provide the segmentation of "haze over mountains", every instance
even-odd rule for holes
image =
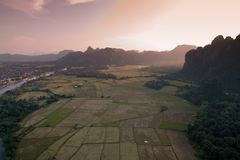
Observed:
[[[174,49],[170,51],[164,51],[160,52],[154,51],[146,51],[140,52],[132,50],[130,51],[126,51],[122,49],[110,48],[98,49],[94,49],[90,47],[84,52],[74,52],[67,55],[63,57],[56,61],[57,65],[72,66],[80,66],[103,65],[138,65],[142,64],[151,65],[155,65],[174,64],[181,65],[184,63],[184,59],[186,52],[197,47],[190,45],[179,45]]]
[[[163,51],[159,52],[155,51],[146,51],[140,52],[132,50],[128,51],[122,49],[110,48],[98,49],[94,49],[90,47],[84,52],[80,51],[76,52],[69,50],[62,51],[57,54],[51,54],[34,56],[15,54],[17,55],[5,54],[0,54],[0,62],[45,62],[56,61],[56,64],[67,66],[78,66],[101,65],[122,65],[129,64],[127,65],[136,64],[174,64],[181,65],[184,63],[184,59],[186,52],[197,47],[190,45],[179,45],[174,49],[170,51]]]
[[[0,62],[40,62],[55,61],[63,57],[69,53],[71,52],[75,52],[72,50],[64,50],[62,51],[57,54],[53,54],[37,55],[31,55],[15,54],[10,54],[8,53],[4,54],[0,54]]]

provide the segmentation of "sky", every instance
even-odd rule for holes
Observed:
[[[143,50],[169,50],[181,44],[188,44],[202,46],[210,43],[212,39],[218,35],[231,36],[234,38],[240,33],[240,23],[239,19],[240,15],[240,0],[0,0],[0,53],[40,54],[45,53],[55,53],[64,49],[79,50],[83,51],[89,46],[96,48],[112,47],[117,48]]]

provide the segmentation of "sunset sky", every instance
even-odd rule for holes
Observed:
[[[143,50],[169,50],[180,44],[206,45],[217,35],[231,36],[235,38],[240,32],[240,0],[0,0],[0,53],[14,53],[29,54],[52,53],[65,49],[81,50],[85,50],[87,46],[97,47],[101,48],[108,47]]]

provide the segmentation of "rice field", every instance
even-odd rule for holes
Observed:
[[[196,108],[189,103],[174,95],[178,88],[175,86],[168,86],[159,91],[150,90],[142,85],[153,78],[140,77],[151,73],[142,72],[139,67],[124,66],[110,68],[107,72],[118,75],[120,77],[124,76],[124,73],[129,76],[137,76],[139,77],[121,80],[110,80],[90,78],[81,78],[70,76],[58,75],[39,80],[35,82],[39,85],[44,86],[48,89],[59,94],[73,95],[73,98],[66,98],[52,104],[45,108],[42,108],[25,118],[21,125],[22,129],[30,127],[32,128],[22,139],[18,148],[16,160],[47,160],[51,159],[62,160],[160,160],[196,160],[194,151],[184,133],[187,124],[191,122]],[[161,111],[164,104],[168,109],[163,112]]]

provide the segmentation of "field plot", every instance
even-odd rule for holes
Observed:
[[[92,125],[95,123],[97,123],[99,120],[101,114],[102,116],[102,111],[97,111],[81,110],[76,109],[74,112],[73,112],[67,117],[56,126],[58,126],[67,127],[65,126],[71,127],[80,128]]]
[[[115,127],[106,127],[105,130],[105,143],[119,143],[119,128]]]
[[[22,124],[22,128],[32,128],[22,139],[18,148],[17,157],[18,160],[49,160],[53,159],[60,160],[158,160],[195,160],[194,152],[185,135],[184,131],[187,125],[192,122],[196,109],[194,106],[175,95],[179,84],[164,87],[160,92],[143,87],[145,82],[154,79],[153,77],[145,77],[152,73],[141,72],[141,66],[124,66],[122,67],[112,67],[103,71],[125,78],[121,79],[108,79],[82,78],[71,76],[66,76],[59,74],[36,81],[37,84],[50,90],[55,93],[62,95],[72,95],[73,97],[59,100],[59,101],[37,111],[25,118]]]
[[[160,145],[160,141],[159,138],[156,133],[154,129],[150,128],[134,128],[134,133],[136,141],[137,144],[142,145],[146,144],[155,145]]]
[[[121,128],[120,131],[120,138],[121,142],[134,142],[133,128],[129,127],[130,128]]]
[[[128,142],[124,143],[120,143],[120,159],[125,160],[138,160],[139,158],[137,149],[137,145],[135,143],[131,143]]]
[[[45,122],[41,125],[45,126],[49,126],[53,127],[55,126],[65,118],[71,113],[74,111],[71,109],[65,108],[61,108],[52,113],[47,117]]]
[[[48,135],[48,137],[61,137],[71,130],[71,128],[69,127],[54,127]]]
[[[91,127],[88,133],[87,134],[87,135],[85,139],[84,143],[104,143],[105,137],[105,128],[101,127]]]
[[[161,145],[166,146],[170,146],[171,144],[170,140],[169,139],[167,134],[163,133],[159,133],[159,137]]]
[[[52,130],[52,128],[48,127],[40,127],[33,130],[33,131],[26,136],[24,137],[28,139],[33,138],[43,138],[48,136],[48,135]]]
[[[57,160],[67,160],[71,158],[76,151],[77,153],[78,148],[76,147],[67,146],[63,146],[59,151],[55,157]]]
[[[63,95],[79,97],[96,97],[96,87],[94,84],[94,80],[90,79],[74,77],[74,76],[55,75],[41,80],[39,80],[37,84],[42,88],[44,89],[48,89],[52,92],[59,95]]]
[[[146,145],[139,145],[138,147],[139,159],[142,160],[155,160],[155,156],[153,150],[152,151],[152,146]]]
[[[45,108],[41,108],[41,109],[26,117],[22,122],[23,127],[29,127],[35,125],[41,121],[47,117],[45,116],[47,116],[62,106],[68,102],[68,100],[64,99],[65,100],[61,100],[50,105],[49,107]]]
[[[120,156],[119,158],[119,149],[120,151],[119,147],[119,143],[115,144],[105,144],[104,147],[101,157],[102,160],[119,160]]]
[[[173,147],[166,147],[158,146],[154,146],[153,149],[156,159],[157,160],[177,160],[177,158],[172,148]]]
[[[65,143],[67,146],[72,146],[79,147],[81,146],[83,142],[85,137],[87,134],[89,130],[89,128],[84,128],[80,130],[73,136]]]
[[[35,139],[26,139],[22,140],[20,144],[18,149],[17,154],[18,155],[16,159],[19,160],[33,160],[37,158],[40,154],[48,148],[48,146],[52,144],[56,139],[57,138],[47,138],[37,139],[33,138]]]
[[[95,160],[100,159],[103,147],[103,144],[85,144],[87,145],[83,145],[80,149],[73,157],[71,160]]]
[[[48,149],[43,152],[38,158],[37,160],[42,160],[51,159],[53,156],[54,158],[54,156],[63,145],[75,132],[71,132],[67,134],[66,135],[59,139],[54,143],[48,147]],[[61,149],[64,150],[64,149],[65,148]]]

